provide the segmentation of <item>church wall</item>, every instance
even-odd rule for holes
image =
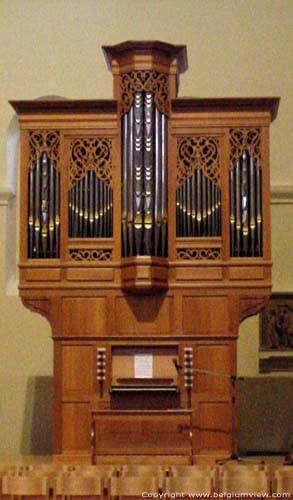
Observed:
[[[290,71],[292,66],[293,32],[290,22],[293,15],[293,4],[289,1],[260,0],[249,2],[230,0],[182,0],[149,0],[145,3],[141,0],[71,0],[2,0],[0,26],[3,41],[0,47],[1,74],[0,87],[0,278],[0,326],[1,348],[0,379],[1,390],[0,409],[1,418],[0,437],[0,454],[49,452],[51,431],[48,416],[52,391],[53,349],[49,324],[44,318],[25,309],[17,295],[17,241],[16,218],[18,199],[8,197],[14,191],[12,165],[18,161],[7,151],[14,115],[8,99],[33,99],[41,96],[56,95],[71,98],[111,98],[111,75],[105,64],[101,47],[129,39],[157,39],[179,44],[187,44],[190,71],[181,77],[180,94],[199,97],[282,96],[279,114],[271,129],[271,170],[272,190],[284,185],[292,199],[293,185],[293,171],[290,167],[293,155],[292,128],[293,92]],[[292,257],[293,207],[292,203],[278,204],[275,199],[272,209],[273,291],[293,291]],[[258,319],[254,317],[245,321],[241,327],[238,349],[238,373],[245,377],[258,377]],[[34,424],[38,419],[48,425],[36,432]]]

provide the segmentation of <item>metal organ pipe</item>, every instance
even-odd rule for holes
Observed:
[[[252,256],[254,256],[256,251],[255,244],[255,231],[256,227],[255,214],[255,200],[256,196],[255,191],[255,177],[254,166],[252,157],[250,157],[249,168],[249,176],[250,196],[249,200],[250,208],[250,221],[249,221],[251,240],[251,250]]]
[[[125,247],[124,252],[124,256],[132,256],[134,251],[133,238],[133,233],[134,229],[133,224],[133,192],[134,188],[133,183],[133,176],[134,160],[133,156],[134,142],[134,111],[132,106],[129,112],[128,130],[127,151],[127,162],[124,168],[126,169],[127,173],[127,187],[126,185],[127,193],[127,204],[128,202],[127,216],[128,224],[127,222],[128,230],[128,248]]]
[[[42,156],[41,171],[41,177],[42,175],[41,184],[41,235],[42,247],[44,255],[47,255],[47,247],[48,225],[48,161],[47,154],[44,152]]]
[[[123,125],[122,126],[123,135],[122,142],[122,244],[123,250],[127,252],[128,245],[127,230],[128,202],[127,189],[128,191],[128,177],[127,173],[128,157],[128,112],[123,115],[122,121]]]
[[[34,253],[33,249],[34,239],[34,200],[35,200],[34,195],[35,172],[33,163],[31,163],[29,175],[29,208],[28,231],[28,235],[29,239],[28,246],[28,258],[32,258]]]
[[[159,251],[155,255],[167,256],[167,117],[163,114],[161,114],[162,136],[161,134],[162,146],[161,176],[162,180],[161,185],[161,194],[160,194],[162,202],[161,203],[161,247]]]
[[[245,150],[242,156],[242,166],[241,189],[241,204],[242,226],[242,240],[243,252],[245,256],[247,256],[248,250],[248,192],[248,172],[247,155]]]
[[[56,247],[55,256],[59,258],[60,252],[60,176],[59,172],[55,171],[56,176],[55,179],[55,243]]]
[[[40,231],[41,227],[40,220],[41,215],[40,212],[40,195],[41,197],[40,188],[41,177],[40,162],[40,157],[38,154],[37,159],[35,177],[36,177],[35,188],[35,197],[34,201],[35,205],[34,210],[35,214],[34,223],[34,228],[35,246],[34,250],[35,256],[36,257],[38,258],[40,254]]]
[[[144,173],[143,142],[143,100],[141,91],[134,94],[134,231],[135,253],[136,255],[140,255],[142,250],[143,226],[143,177]]]
[[[152,252],[151,245],[152,244],[153,222],[153,201],[154,197],[153,188],[153,172],[154,168],[153,163],[154,156],[153,149],[153,93],[146,93],[144,101],[144,170],[144,181],[143,185],[144,195],[144,238],[143,253],[149,256]],[[159,133],[157,137],[157,141],[160,142],[160,134],[161,130],[159,129]]]
[[[240,247],[241,245],[240,241],[241,233],[241,197],[240,199],[241,192],[241,188],[240,167],[240,162],[241,161],[237,160],[236,165],[236,255],[239,256],[240,254]]]
[[[54,168],[53,161],[50,161],[50,178],[49,199],[49,248],[50,246],[49,254],[52,259],[53,256],[54,234],[54,208],[55,202],[54,181]]]
[[[261,177],[262,172],[258,164],[257,163],[256,170],[256,211],[257,233],[257,242],[256,247],[257,255],[262,255],[262,197],[261,186],[262,182]]]
[[[94,214],[94,172],[91,170],[89,173],[89,181],[90,186],[89,193],[89,217],[88,221],[89,225],[89,233],[92,238],[93,234]]]
[[[163,190],[162,165],[162,154],[163,148],[161,139],[163,135],[162,132],[162,115],[156,107],[155,110],[155,138],[156,136],[155,145],[155,186],[154,199],[155,197],[154,210],[155,229],[154,238],[154,254],[158,256],[159,245],[160,231],[162,223],[163,217],[163,203],[162,194]]]
[[[231,248],[232,252],[234,252],[235,246],[235,220],[236,222],[235,213],[235,187],[234,170],[232,167],[230,170],[230,238]]]

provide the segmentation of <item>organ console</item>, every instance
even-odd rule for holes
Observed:
[[[20,295],[25,306],[45,316],[51,324],[54,348],[54,456],[56,460],[94,461],[99,463],[146,462],[191,463],[200,457],[232,455],[237,445],[232,427],[232,395],[229,377],[236,375],[236,346],[239,324],[244,318],[259,311],[270,297],[271,284],[269,169],[269,127],[277,112],[279,98],[178,98],[179,75],[187,70],[187,53],[184,45],[145,41],[123,43],[103,48],[108,67],[113,75],[113,100],[44,100],[11,102],[18,115],[21,134],[20,229]]]

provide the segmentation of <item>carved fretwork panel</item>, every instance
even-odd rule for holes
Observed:
[[[28,177],[28,258],[57,258],[60,254],[60,175],[58,162],[60,158],[60,132],[52,130],[35,130],[30,132],[29,137],[30,165]]]
[[[127,113],[133,104],[135,92],[150,92],[154,94],[154,100],[156,105],[160,112],[168,115],[169,111],[169,84],[168,75],[154,71],[146,70],[148,71],[135,71],[121,75],[121,103],[122,107],[121,112],[123,114]]]
[[[230,156],[231,168],[236,165],[237,160],[239,160],[245,151],[248,151],[249,155],[257,165],[261,168],[261,159],[260,148],[261,140],[260,129],[256,128],[248,128],[240,127],[238,128],[230,129]]]
[[[90,249],[70,249],[69,254],[70,260],[76,262],[103,262],[112,261],[112,249],[94,249],[88,248]]]
[[[55,130],[31,130],[29,136],[29,143],[30,153],[29,157],[30,163],[30,169],[32,166],[43,153],[46,153],[50,159],[55,162],[56,169],[60,169],[59,168],[58,162],[60,158],[60,132]]]
[[[76,138],[70,142],[69,182],[71,187],[76,182],[84,178],[86,174],[89,170],[94,170],[96,177],[110,186],[112,186],[113,171],[112,156],[112,142],[110,138],[87,137],[85,138]]]
[[[216,261],[221,259],[221,249],[217,248],[177,248],[177,259],[185,261],[200,261],[209,260]]]
[[[185,137],[177,140],[177,184],[179,188],[188,178],[192,176],[195,170],[201,170],[205,177],[220,186],[220,171],[219,138],[210,136],[193,136],[191,137]]]

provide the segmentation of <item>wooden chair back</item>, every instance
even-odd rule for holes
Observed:
[[[47,478],[30,476],[29,474],[24,476],[4,476],[2,480],[2,495],[9,495],[11,499],[19,497],[24,498],[32,496],[37,496],[39,500],[40,498],[49,499],[49,491]]]
[[[202,472],[192,476],[186,476],[168,477],[164,479],[163,486],[163,493],[167,494],[174,495],[178,492],[182,494],[188,495],[195,494],[212,494],[213,490],[213,482],[212,475],[208,472]]]
[[[119,500],[128,500],[137,498],[141,500],[143,493],[159,493],[159,483],[158,478],[143,476],[137,477],[131,476],[124,477],[122,476],[120,477],[114,477],[110,479],[109,490],[109,498],[119,497]]]
[[[261,494],[262,493],[270,493],[270,484],[268,476],[266,471],[260,470],[251,470],[245,469],[241,467],[241,470],[233,470],[231,471],[227,470],[223,471],[219,478],[219,491],[222,493],[246,493],[250,494],[255,493]]]
[[[288,470],[285,470],[279,469],[274,473],[273,477],[272,482],[272,489],[273,493],[280,494],[289,493],[293,496],[293,467],[291,466],[286,466],[283,468]]]
[[[104,491],[104,484],[103,480],[99,477],[91,476],[84,476],[78,473],[73,473],[66,475],[62,475],[56,478],[54,490],[56,497],[67,500],[71,498],[78,499],[76,498],[85,499],[88,497],[97,499],[103,497]]]
[[[168,468],[160,465],[155,465],[151,464],[149,465],[129,464],[129,465],[122,466],[120,475],[126,477],[161,477],[165,475]]]

